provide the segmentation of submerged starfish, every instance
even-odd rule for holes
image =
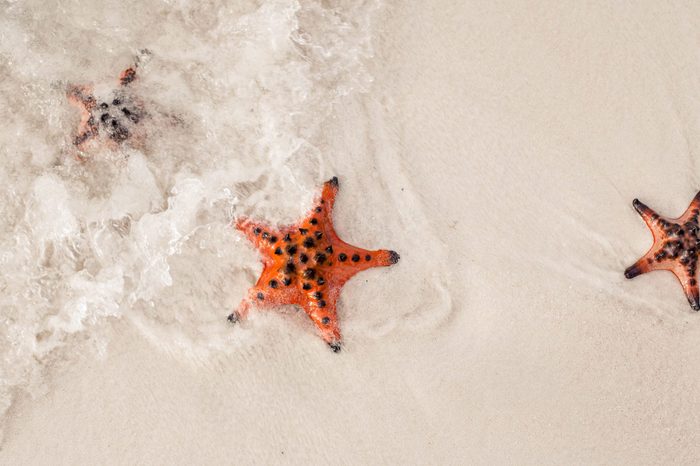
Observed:
[[[632,266],[626,269],[625,277],[630,279],[647,272],[657,270],[669,270],[679,279],[691,307],[696,311],[700,310],[700,298],[696,274],[700,244],[700,227],[698,221],[698,217],[700,213],[700,191],[694,198],[682,216],[676,219],[670,219],[662,217],[637,199],[633,200],[633,206],[644,220],[654,236],[654,243],[648,252]]]
[[[127,87],[136,79],[136,71],[139,61],[138,58],[136,64],[128,68],[121,73],[119,79],[119,87],[104,96],[99,105],[92,86],[84,85],[69,85],[67,91],[69,102],[78,107],[81,117],[77,134],[73,140],[73,144],[81,150],[85,149],[88,143],[99,136],[102,131],[112,143],[120,144],[128,139],[133,135],[135,125],[139,123],[144,114],[141,102],[135,98],[127,91]]]
[[[372,267],[389,266],[398,262],[400,254],[389,250],[370,251],[347,244],[340,239],[333,228],[332,218],[334,201],[338,190],[338,180],[335,176],[324,184],[321,197],[311,212],[298,224],[277,229],[245,219],[238,220],[237,226],[262,254],[263,270],[255,286],[249,290],[247,297],[243,299],[237,311],[229,316],[229,321],[236,322],[247,313],[250,306],[267,307],[289,304],[301,306],[318,328],[322,337],[336,353],[341,349],[341,341],[336,308],[342,286],[355,274]]]

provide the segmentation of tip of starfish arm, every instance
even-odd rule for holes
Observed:
[[[335,354],[341,351],[341,346],[342,348],[341,342],[336,341],[328,343],[329,346]]]
[[[339,186],[339,181],[336,175],[329,180],[328,181],[329,184],[333,186]]]
[[[400,259],[400,254],[395,251],[391,250],[390,252],[389,250],[389,262],[392,264],[396,264]]]
[[[629,267],[625,270],[624,274],[627,279],[631,279],[643,273],[642,272],[638,266],[634,265]]]

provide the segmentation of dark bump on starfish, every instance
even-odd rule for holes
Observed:
[[[235,312],[227,316],[227,320],[231,323],[237,323],[240,319],[239,313]]]
[[[286,266],[285,267],[285,272],[290,274],[295,272],[296,268],[295,264],[292,262],[287,262]]]
[[[306,235],[308,233],[308,229],[300,228],[299,227],[299,231],[302,235]]]
[[[322,299],[318,301],[317,306],[320,308],[324,308],[326,305],[326,301]]]
[[[371,255],[367,254],[366,256],[365,254],[365,259],[366,261],[370,261],[371,259]]]
[[[103,113],[100,118],[100,119],[104,124],[110,117],[111,116],[107,113]]]
[[[400,260],[400,256],[397,252],[392,250],[393,251],[389,251],[389,261],[391,264],[395,264]]]
[[[319,231],[316,231],[314,234],[315,238],[318,240],[322,239],[323,235],[323,233]]]
[[[253,229],[254,236],[255,234],[256,236],[260,234],[261,233],[261,229],[257,227]]]
[[[338,256],[338,260],[342,262],[343,262],[347,259],[347,255],[343,253],[340,253]]]
[[[352,258],[350,259],[354,262],[358,262],[360,260],[360,256],[357,254],[353,254]]]
[[[326,260],[327,258],[325,254],[321,253],[317,253],[314,257],[315,262],[319,264],[323,264]]]
[[[306,237],[302,244],[305,248],[309,249],[314,247],[315,246],[315,242],[312,238],[308,237]]]
[[[123,106],[122,111],[122,112],[127,116],[131,115],[131,111],[128,108],[124,107]]]
[[[315,276],[315,271],[313,268],[309,268],[304,270],[303,275],[304,278],[313,279]]]
[[[333,350],[334,353],[337,353],[341,351],[341,347],[340,343],[334,342],[330,343],[328,343],[329,347]]]
[[[269,239],[270,235],[268,232],[263,232],[262,234],[262,238],[265,239]]]
[[[318,285],[324,285],[326,283],[324,278],[322,277],[318,277],[317,282]]]
[[[690,286],[695,286],[697,283],[696,279],[692,278],[688,282]]]
[[[325,250],[327,253],[331,254],[333,253],[333,249],[332,246],[328,246]]]
[[[324,325],[328,325],[330,322],[330,318],[326,316],[322,318],[322,322]]]
[[[312,218],[310,221],[311,226],[312,225],[316,225],[318,224],[318,220],[316,218]]]
[[[269,238],[269,242],[273,244],[277,242],[278,241],[278,237],[276,236],[272,236]]]
[[[328,182],[331,186],[335,186],[335,187],[339,186],[339,181],[337,177],[335,176],[334,175]]]
[[[117,106],[121,104],[121,100],[119,99],[114,99],[112,102],[113,105]]]
[[[321,299],[323,297],[321,292],[320,291],[316,291],[311,295],[316,299]]]
[[[287,252],[289,255],[293,255],[296,254],[297,250],[297,246],[295,245],[291,245],[286,248]]]
[[[303,289],[306,290],[310,290],[311,288],[311,284],[307,283],[304,283],[302,286]]]
[[[115,140],[113,141],[121,142],[127,139],[130,135],[129,130],[124,127],[120,125],[118,125],[110,135],[110,139]]]
[[[283,253],[282,249],[278,247],[277,247],[274,252],[275,255],[282,255]]]
[[[262,292],[258,292],[257,295],[257,299],[262,300],[264,299],[264,294]]]
[[[269,285],[270,287],[274,289],[278,287],[278,283],[277,281],[273,279],[274,280],[270,280]]]
[[[307,263],[308,261],[308,257],[307,255],[302,253],[299,258],[300,262],[303,263]]]
[[[289,277],[284,277],[282,281],[285,286],[289,286],[290,285],[292,281]]]
[[[291,242],[291,238],[289,234],[286,234],[283,239],[286,242]]]
[[[102,102],[100,105],[101,108],[103,109],[107,109],[109,106],[106,102]]]
[[[322,208],[320,207],[316,207],[315,210],[315,212],[320,213],[322,210]]]

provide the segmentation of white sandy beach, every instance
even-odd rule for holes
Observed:
[[[0,137],[4,158],[2,256],[3,400],[6,406],[0,464],[696,464],[700,453],[695,434],[700,426],[700,315],[691,310],[674,276],[659,271],[626,281],[622,272],[650,248],[652,237],[630,203],[637,197],[670,218],[681,214],[700,187],[700,6],[684,2],[452,1],[407,2],[258,0],[196,7],[176,1],[111,4],[103,8],[66,0],[49,7],[38,2],[0,4],[0,96],[6,103]],[[308,207],[318,185],[335,174],[341,181],[335,216],[337,232],[351,244],[398,250],[402,259],[396,266],[363,272],[345,286],[339,311],[345,342],[339,355],[328,350],[304,315],[290,310],[255,312],[238,328],[225,321],[261,269],[256,254],[229,224],[236,215],[252,215],[277,223],[294,222]],[[76,80],[109,83],[141,47],[153,52],[138,88],[156,114],[176,114],[185,124],[169,127],[154,117],[147,147],[100,152],[88,163],[72,158],[70,136],[78,119],[59,89]],[[131,231],[121,235],[98,228],[128,215]],[[297,50],[288,37],[302,33],[308,42]],[[96,27],[92,42],[79,38]]]

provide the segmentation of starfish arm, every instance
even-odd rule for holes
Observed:
[[[269,251],[276,244],[280,244],[280,240],[283,236],[281,232],[274,229],[267,225],[253,221],[247,218],[240,218],[236,223],[236,228],[244,234],[258,250],[265,253]]]
[[[300,303],[303,299],[296,286],[289,286],[280,281],[273,269],[264,270],[255,286],[251,287],[248,291],[246,296],[241,301],[237,309],[229,317],[230,321],[235,322],[246,317],[251,307],[264,308],[272,307],[287,304]]]
[[[679,219],[681,224],[692,220],[697,220],[700,213],[700,192],[698,192],[690,203],[687,209]]]
[[[81,119],[78,128],[78,133],[73,140],[73,144],[80,147],[85,143],[96,136],[98,132],[98,127],[91,114],[91,110],[96,105],[96,101],[89,86],[82,86],[70,85],[67,91],[67,95],[70,103],[75,106],[80,110],[80,115]]]
[[[135,67],[130,67],[121,72],[119,78],[119,82],[121,86],[126,86],[132,82],[136,79],[136,71]]]
[[[69,85],[67,91],[68,98],[71,103],[88,111],[94,107],[97,102],[92,94],[92,90],[89,86],[73,85]]]
[[[365,270],[376,267],[387,267],[395,264],[399,261],[400,256],[396,251],[388,250],[367,250],[342,242],[334,248],[334,259],[339,266],[336,276],[336,283],[342,285],[356,274]]]
[[[631,266],[625,270],[624,274],[627,279],[631,279],[636,277],[642,274],[655,270],[652,266],[653,261],[651,253],[647,253],[646,255],[641,258]]]
[[[338,298],[337,293],[332,293],[317,300],[307,300],[300,305],[316,326],[320,335],[334,352],[340,352],[342,341],[337,314],[337,304]]]
[[[652,232],[655,238],[659,235],[658,234],[662,229],[663,223],[667,222],[663,218],[652,209],[637,199],[633,199],[633,206],[642,218]]]
[[[88,126],[84,127],[81,124],[81,131],[74,137],[73,144],[80,147],[88,141],[95,137],[97,133],[96,129]]]
[[[695,277],[695,267],[685,267],[679,264],[678,264],[671,270],[678,279],[685,293],[691,308],[696,311],[700,311],[700,294],[697,281]]]
[[[321,197],[315,201],[316,206],[312,210],[307,216],[307,221],[313,219],[325,227],[334,238],[337,238],[332,230],[333,220],[333,211],[335,200],[339,187],[339,183],[337,177],[334,177],[324,183],[322,188]],[[306,224],[305,227],[308,228],[313,227],[313,225]]]
[[[328,220],[332,222],[332,214],[335,201],[339,188],[339,183],[338,178],[334,176],[334,177],[324,183],[322,191],[321,199],[323,200],[323,206],[324,214]]]

